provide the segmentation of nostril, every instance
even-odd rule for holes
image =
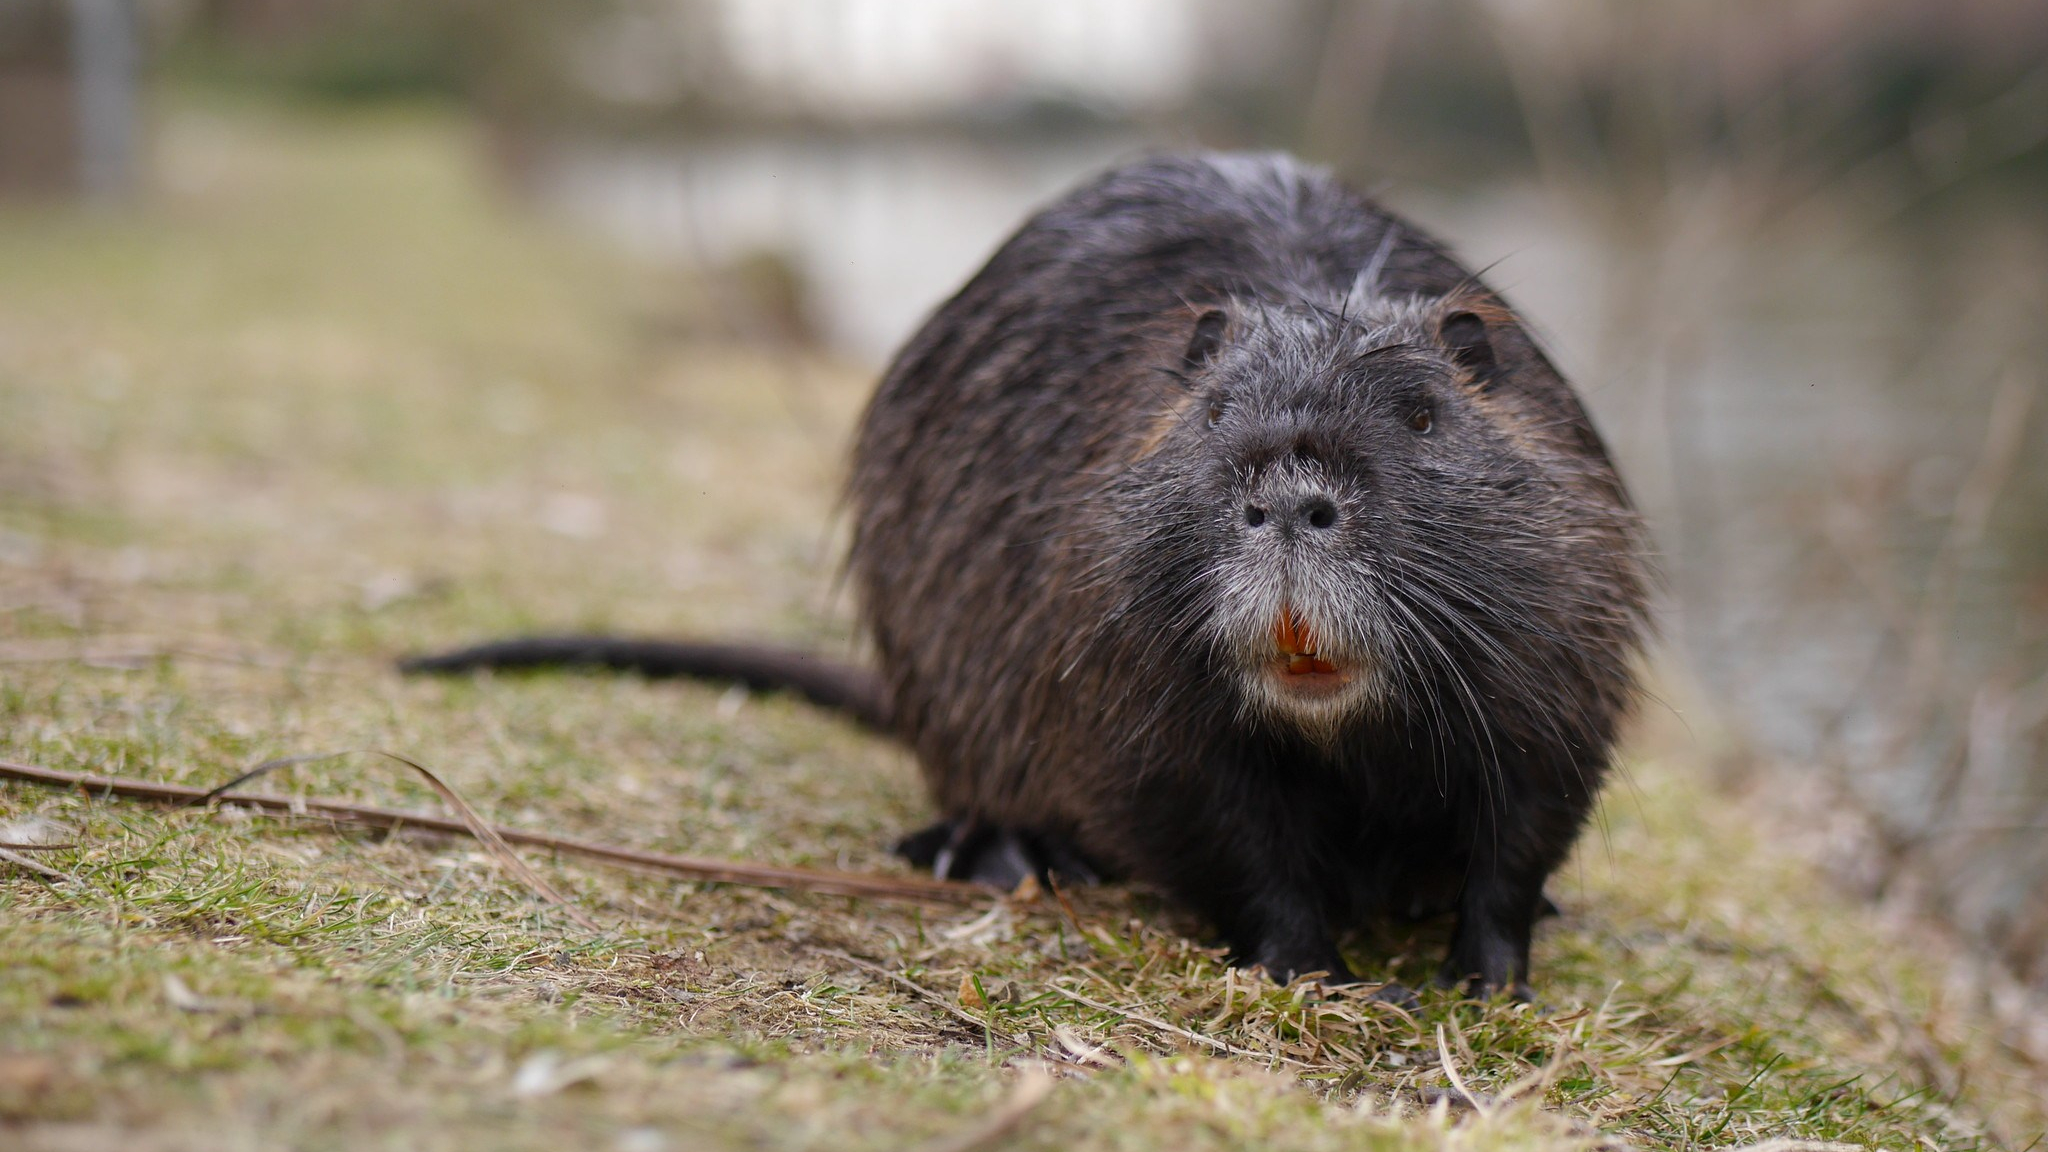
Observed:
[[[1318,529],[1327,529],[1333,526],[1337,519],[1337,509],[1329,499],[1317,497],[1304,502],[1300,509],[1300,516],[1312,527]]]
[[[1266,510],[1256,505],[1247,505],[1244,514],[1246,523],[1250,526],[1255,528],[1261,526],[1266,520]]]

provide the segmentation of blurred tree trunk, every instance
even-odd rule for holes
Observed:
[[[59,3],[16,0],[0,6],[0,195],[46,196],[63,194],[76,189],[79,160],[76,103],[68,22],[64,8]]]
[[[51,196],[82,194],[107,201],[129,193],[135,181],[141,40],[140,17],[136,0],[8,0],[0,6],[0,195]]]

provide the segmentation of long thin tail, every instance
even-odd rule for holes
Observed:
[[[688,678],[736,682],[756,691],[789,690],[820,706],[838,711],[879,732],[891,731],[887,697],[881,680],[873,671],[799,650],[747,645],[679,642],[595,635],[526,637],[490,643],[446,653],[408,658],[398,664],[407,673],[453,674],[484,669],[593,668],[634,673],[650,678]]]

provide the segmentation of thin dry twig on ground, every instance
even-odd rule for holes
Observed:
[[[1847,1143],[1780,1138],[1734,1149],[1730,1152],[1870,1152],[1867,1146]]]
[[[37,862],[12,850],[0,848],[0,862],[4,862],[37,874],[49,879],[64,880],[71,878],[66,874]]]
[[[491,830],[506,843],[547,849],[668,876],[740,886],[928,904],[975,905],[998,894],[978,885],[916,877],[891,877],[682,856],[613,846],[579,839],[492,825]],[[314,815],[335,821],[385,829],[410,828],[461,835],[474,835],[464,821],[432,814],[308,798],[237,792],[215,796],[215,802],[292,816]],[[152,802],[187,805],[206,799],[210,790],[124,778],[97,776],[0,761],[0,777],[43,786]]]

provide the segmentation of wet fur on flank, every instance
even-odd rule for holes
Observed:
[[[1548,878],[1588,814],[1635,687],[1632,663],[1646,625],[1640,525],[1577,399],[1501,301],[1427,237],[1321,173],[1277,156],[1204,156],[1139,162],[1082,188],[1030,220],[900,353],[862,422],[850,491],[856,522],[851,564],[899,735],[915,748],[937,801],[955,828],[1010,830],[1063,845],[1101,871],[1150,881],[1209,916],[1242,959],[1282,976],[1319,969],[1348,977],[1333,938],[1377,916],[1457,909],[1460,921],[1444,976],[1502,989],[1526,979],[1529,929]],[[1271,675],[1275,618],[1290,607],[1351,679],[1329,696],[1303,701]],[[1284,519],[1249,525],[1247,511],[1320,500],[1334,511],[1327,530]]]
[[[1336,938],[1383,916],[1458,915],[1443,980],[1521,992],[1544,885],[1588,816],[1637,685],[1633,666],[1647,628],[1642,530],[1602,445],[1573,393],[1504,302],[1430,238],[1324,174],[1281,156],[1203,155],[1148,160],[1103,175],[1036,214],[901,349],[861,422],[848,493],[855,528],[848,566],[877,655],[873,671],[742,646],[578,636],[511,641],[414,663],[421,672],[568,663],[784,685],[893,733],[914,748],[943,820],[903,842],[904,854],[945,874],[1008,885],[1032,870],[1138,878],[1210,919],[1238,959],[1284,979],[1316,971],[1351,980]]]

